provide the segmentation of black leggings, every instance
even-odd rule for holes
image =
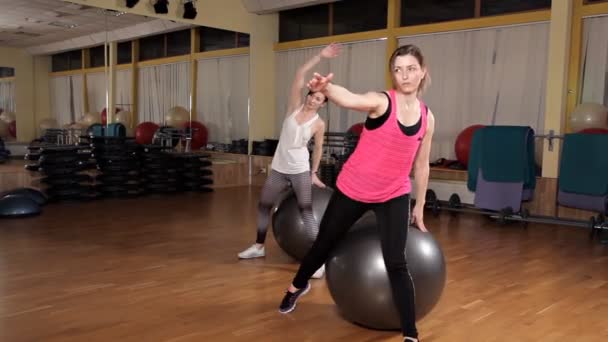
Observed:
[[[368,210],[373,210],[376,216],[381,242],[383,256],[396,305],[400,314],[402,331],[404,336],[417,338],[417,334],[415,315],[415,292],[412,279],[408,270],[404,252],[407,238],[409,220],[410,196],[407,194],[382,203],[369,204],[352,200],[336,188],[319,226],[319,233],[311,249],[303,260],[292,284],[300,289],[305,287],[309,279],[318,268],[325,263],[331,250],[345,235],[353,224]]]
[[[257,235],[256,242],[260,244],[264,244],[267,233],[267,229],[270,222],[270,211],[282,192],[286,190],[291,186],[295,194],[304,224],[308,231],[313,231],[316,227],[316,221],[312,209],[312,184],[310,172],[306,172],[295,174],[288,174],[280,173],[272,168],[263,186],[261,197],[258,205],[257,228]]]

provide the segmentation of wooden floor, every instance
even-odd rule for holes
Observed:
[[[280,315],[276,310],[284,290],[292,278],[297,265],[278,248],[270,232],[267,258],[238,262],[236,254],[251,243],[255,235],[255,209],[259,189],[233,188],[218,190],[214,193],[52,205],[45,207],[43,216],[29,219],[0,221],[0,341],[14,342],[21,341],[137,341],[401,341],[398,332],[373,331],[348,323],[339,316],[323,280],[314,280],[312,291],[302,299],[296,311],[288,315]],[[418,325],[423,341],[608,341],[608,247],[589,241],[587,231],[577,228],[530,225],[526,231],[517,225],[499,226],[482,217],[445,215],[435,219],[427,213],[427,224],[444,248],[448,272],[448,281],[441,302]]]

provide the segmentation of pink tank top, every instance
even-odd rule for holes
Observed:
[[[420,100],[421,114],[421,123],[420,128],[414,136],[408,136],[400,129],[397,114],[397,103],[394,89],[390,90],[391,110],[387,119],[380,127],[370,130],[364,127],[355,150],[344,165],[338,177],[336,185],[340,191],[354,200],[367,203],[380,203],[411,192],[410,173],[418,150],[427,128],[427,106]]]

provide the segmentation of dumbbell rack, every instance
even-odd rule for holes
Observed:
[[[505,224],[510,221],[515,222],[521,222],[526,229],[529,223],[553,224],[587,228],[590,230],[590,239],[593,239],[596,235],[599,237],[601,233],[608,230],[608,221],[605,216],[601,213],[595,216],[591,216],[588,220],[583,220],[567,219],[553,216],[535,215],[531,215],[528,209],[524,208],[519,213],[515,213],[512,208],[508,207],[503,209],[499,212],[481,209],[473,206],[462,203],[458,194],[452,194],[447,202],[439,200],[433,190],[428,189],[425,198],[425,209],[430,210],[435,216],[439,215],[441,211],[445,210],[453,214],[460,213],[465,213],[481,215],[485,215],[501,224]],[[604,244],[608,244],[608,238],[602,239],[600,236],[600,241]]]

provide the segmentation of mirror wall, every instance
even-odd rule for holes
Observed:
[[[15,68],[0,66],[0,138],[4,141],[14,141],[17,139],[16,124],[17,117],[16,104],[15,79],[16,81]]]
[[[206,27],[188,25],[152,18],[142,20],[133,26],[113,31],[111,22],[121,14],[113,11],[99,11],[99,15],[108,17],[107,41],[102,44],[56,53],[51,56],[51,70],[49,76],[51,118],[40,121],[40,133],[46,128],[56,127],[85,129],[96,123],[105,124],[120,122],[126,125],[129,136],[163,127],[186,128],[193,122],[199,122],[207,128],[208,135],[203,144],[192,148],[204,148],[208,145],[217,150],[229,150],[235,141],[246,141],[249,133],[249,34]],[[115,53],[114,82],[110,81],[111,53]],[[108,115],[106,109],[113,94],[114,112]],[[129,32],[131,37],[124,39],[125,32]],[[122,14],[131,18],[135,15]]]

